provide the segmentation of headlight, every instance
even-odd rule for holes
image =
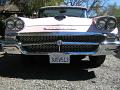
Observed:
[[[25,28],[24,27],[24,22],[22,20],[18,19],[15,23],[16,28],[21,29]]]
[[[116,26],[116,20],[114,19],[110,19],[109,21],[108,19],[107,25],[107,29],[111,29],[110,30],[115,28]]]
[[[102,29],[109,31],[111,31],[116,28],[116,19],[113,17],[101,17],[103,18],[99,18],[96,23],[96,25],[97,29],[103,30]]]
[[[7,19],[6,26],[7,28],[11,29],[15,28],[15,25],[13,20],[9,19],[8,21]]]
[[[104,29],[106,25],[106,21],[103,19],[104,20],[100,19],[99,19],[96,24],[96,27],[99,29]]]
[[[24,24],[23,20],[22,20],[18,18],[10,18],[6,20],[6,27],[11,30],[20,30],[24,28]]]

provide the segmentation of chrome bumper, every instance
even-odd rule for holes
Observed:
[[[71,44],[78,45],[98,45],[98,46],[97,50],[90,52],[60,52],[60,49],[59,52],[62,53],[73,55],[116,55],[117,51],[118,53],[118,48],[120,45],[120,41],[119,41],[117,36],[115,35],[111,36],[113,35],[109,35],[105,34],[106,36],[106,37],[105,41],[104,41],[100,43],[88,42],[90,43],[86,42],[73,42],[75,43],[71,42],[62,42],[62,46],[63,45],[73,45]],[[31,53],[33,52],[28,52],[24,50],[21,46],[22,44],[22,46],[29,45],[34,45],[32,44],[25,44],[17,43],[17,42],[14,37],[8,37],[4,40],[6,41],[1,41],[2,46],[3,48],[3,52],[5,52],[9,54],[18,54],[33,55],[49,55],[51,53],[56,53],[54,52],[35,52]],[[61,42],[58,42],[58,45],[61,44]],[[41,43],[44,44],[48,44],[46,43]]]

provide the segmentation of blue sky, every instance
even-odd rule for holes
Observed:
[[[111,4],[115,3],[120,6],[120,0],[110,0],[109,3]]]

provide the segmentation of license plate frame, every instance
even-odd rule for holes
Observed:
[[[70,64],[70,55],[69,54],[59,53],[53,53],[49,54],[49,63],[52,64]]]

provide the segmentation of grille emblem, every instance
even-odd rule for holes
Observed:
[[[58,40],[57,43],[58,46],[62,45],[63,41],[62,40]]]

